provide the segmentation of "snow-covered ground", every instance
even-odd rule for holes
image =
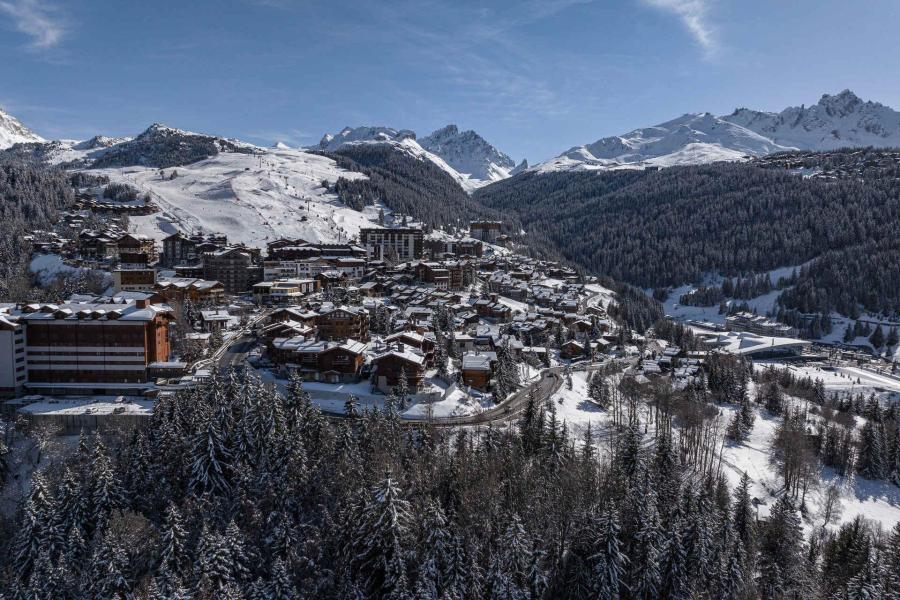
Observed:
[[[603,430],[611,420],[611,413],[592,402],[589,398],[587,387],[587,371],[576,371],[571,374],[573,389],[569,390],[565,382],[551,398],[556,407],[558,421],[565,422],[570,433],[576,440],[580,440],[589,423],[595,436],[595,440],[602,440]]]
[[[832,469],[822,468],[818,482],[808,493],[806,499],[807,513],[803,521],[807,531],[822,525],[822,511],[828,486],[836,485],[840,492],[840,515],[832,526],[851,521],[857,514],[881,522],[886,529],[900,521],[900,488],[886,481],[872,481],[857,477],[846,478],[838,476]],[[780,419],[757,407],[757,414],[754,426],[747,439],[739,444],[726,443],[723,449],[721,467],[732,488],[738,484],[743,473],[747,473],[751,480],[750,494],[763,502],[759,507],[760,518],[766,516],[775,500],[782,492],[782,480],[776,465],[771,462],[771,445]],[[555,403],[559,422],[565,421],[571,435],[579,441],[590,422],[596,444],[600,449],[604,448],[612,417],[610,411],[602,409],[588,399],[586,372],[572,372],[572,390],[564,384],[551,400]],[[860,391],[876,389],[865,382],[861,385],[850,382],[850,373],[846,377],[809,367],[797,368],[797,376],[809,375],[823,379],[828,391],[852,388]],[[737,407],[719,405],[719,424],[723,432]]]
[[[35,276],[39,285],[46,286],[52,284],[61,276],[74,274],[80,271],[86,273],[92,270],[82,267],[75,267],[66,264],[58,254],[46,253],[38,253],[33,255],[32,259],[29,264],[29,272]],[[94,271],[92,272],[102,274],[106,285],[112,285],[112,277],[108,271]]]
[[[463,416],[475,414],[494,405],[490,394],[482,394],[476,390],[453,388],[448,392],[448,385],[434,376],[434,372],[430,371],[426,380],[427,389],[422,393],[410,396],[410,404],[401,413],[401,417],[414,419],[418,418]],[[345,401],[352,395],[357,398],[360,412],[366,408],[384,410],[387,396],[379,392],[373,392],[371,383],[367,380],[354,383],[344,383],[304,382],[303,387],[310,395],[312,402],[324,411],[334,413],[345,413]],[[276,376],[269,370],[257,370],[263,381],[274,382],[281,390],[285,389],[289,382]]]
[[[875,392],[882,400],[895,399],[900,399],[900,377],[884,375],[859,367],[845,366],[828,367],[820,364],[786,364],[775,361],[756,361],[753,366],[758,370],[765,369],[771,365],[778,369],[787,368],[798,378],[807,377],[814,381],[818,379],[822,381],[827,392],[849,393],[855,395],[860,393],[866,396]]]
[[[174,232],[213,232],[226,234],[230,242],[240,242],[263,249],[266,243],[281,237],[300,238],[312,242],[332,242],[345,241],[357,235],[360,228],[371,226],[377,217],[380,206],[368,207],[362,212],[348,208],[322,186],[322,182],[334,183],[338,178],[353,179],[366,178],[363,174],[343,170],[331,159],[300,150],[277,148],[260,149],[258,154],[224,152],[190,165],[165,170],[165,178],[155,168],[135,167],[99,169],[90,172],[108,175],[112,181],[128,183],[149,194],[161,213],[130,217],[131,230],[159,240]],[[178,173],[174,179],[168,179],[174,169]]]
[[[804,526],[807,532],[824,524],[823,509],[828,488],[833,485],[839,490],[840,512],[832,526],[852,521],[857,515],[880,522],[885,529],[891,529],[900,519],[900,488],[886,481],[872,481],[856,476],[850,478],[839,476],[831,468],[822,468],[818,480],[807,493]],[[739,444],[725,444],[722,455],[723,471],[732,487],[738,484],[743,473],[747,473],[751,481],[750,494],[762,502],[759,507],[759,517],[766,517],[776,498],[782,493],[782,480],[775,465],[770,461],[772,442],[780,419],[759,408],[754,426],[745,441]],[[730,420],[736,408],[723,406],[721,410],[724,424]]]

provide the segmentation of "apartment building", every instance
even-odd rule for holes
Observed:
[[[164,304],[153,304],[147,297],[132,301],[103,303],[33,304],[22,307],[20,320],[25,326],[26,359],[28,364],[27,387],[52,394],[68,393],[75,389],[81,393],[114,393],[133,384],[147,384],[149,365],[167,361],[169,356],[169,326],[173,318],[171,308]]]
[[[364,247],[369,258],[380,260],[390,257],[395,252],[398,260],[403,261],[417,260],[423,256],[424,234],[422,229],[416,228],[399,227],[397,228],[364,228],[360,230],[360,244]]]

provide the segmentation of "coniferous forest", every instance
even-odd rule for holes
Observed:
[[[891,317],[900,313],[900,240],[895,231],[900,218],[900,189],[897,184],[895,153],[848,151],[775,155],[750,162],[667,168],[659,171],[633,171],[526,173],[479,189],[473,196],[490,208],[518,215],[533,244],[535,238],[559,252],[566,259],[588,270],[648,288],[697,283],[709,272],[738,278],[782,267],[802,265],[795,286],[780,298],[785,308],[808,312],[838,312],[853,316],[864,310]],[[797,169],[821,170],[828,176],[804,177]]]
[[[3,594],[8,598],[321,598],[474,599],[601,598],[668,599],[895,598],[900,592],[900,526],[888,532],[861,518],[829,533],[823,528],[804,536],[800,515],[802,496],[790,492],[794,475],[788,417],[783,428],[786,493],[773,503],[766,518],[759,518],[746,476],[733,488],[726,483],[701,426],[685,428],[684,418],[707,400],[703,386],[675,395],[643,393],[628,387],[611,388],[598,373],[596,385],[616,415],[616,426],[602,438],[589,429],[575,440],[552,402],[542,406],[533,400],[511,427],[461,430],[404,425],[395,411],[362,413],[351,419],[329,419],[314,408],[298,380],[281,394],[238,372],[217,373],[208,384],[160,401],[148,427],[127,435],[83,436],[67,460],[35,475],[31,491],[0,537]],[[716,394],[746,386],[746,366],[728,360],[711,365],[709,390]],[[782,382],[797,394],[803,382]],[[774,373],[764,385],[779,385]]]

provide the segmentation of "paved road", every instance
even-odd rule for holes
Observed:
[[[230,341],[218,360],[218,366],[220,371],[224,371],[245,361],[249,353],[253,348],[255,344],[252,337],[246,334]]]

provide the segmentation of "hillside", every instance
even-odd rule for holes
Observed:
[[[722,164],[673,168],[655,172],[641,171],[576,172],[543,174],[526,173],[477,191],[474,198],[491,208],[519,216],[530,240],[541,239],[571,261],[587,269],[646,288],[698,282],[711,272],[729,276],[764,272],[783,266],[812,262],[800,272],[798,287],[782,298],[786,305],[807,312],[837,310],[849,315],[861,309],[890,316],[900,312],[900,243],[894,231],[900,215],[900,199],[892,173],[897,164],[883,156],[892,165],[867,178],[822,179],[776,164],[785,155],[778,155],[770,165],[765,159],[748,164]]]
[[[471,198],[453,177],[429,161],[423,161],[385,145],[377,144],[345,145],[336,152],[325,155],[334,159],[339,167],[363,175],[353,178],[341,177],[332,189],[345,204],[360,209],[380,203],[394,212],[406,214],[431,226],[449,225],[467,225],[470,219],[500,219],[504,216]],[[504,218],[511,230],[516,230],[517,220]]]
[[[659,167],[712,163],[722,161],[739,161],[788,150],[828,151],[839,148],[871,146],[881,148],[900,146],[900,112],[876,102],[862,100],[851,91],[845,90],[835,95],[824,94],[817,103],[810,106],[790,107],[776,113],[741,108],[728,115],[718,116],[708,113],[688,114],[655,126],[637,129],[621,135],[602,138],[592,143],[576,146],[549,160],[534,166],[529,170],[541,172]]]
[[[346,148],[365,145],[378,145],[419,160],[432,163],[451,177],[467,192],[509,176],[516,165],[511,158],[494,147],[474,131],[460,131],[456,126],[451,124],[419,140],[414,131],[380,126],[347,127],[336,134],[325,134],[315,149],[325,152],[336,152]]]
[[[0,109],[0,150],[7,148],[15,144],[20,143],[41,142],[45,140],[31,131],[16,118]]]

